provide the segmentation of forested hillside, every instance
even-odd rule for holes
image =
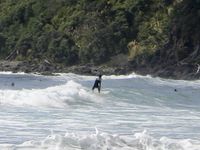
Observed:
[[[109,59],[109,57],[120,53],[128,53],[127,45],[130,41],[137,40],[141,47],[142,51],[151,52],[164,43],[167,39],[167,32],[170,13],[173,9],[171,2],[165,2],[162,0],[100,0],[96,1],[90,0],[44,0],[40,1],[36,0],[1,0],[0,9],[1,10],[0,17],[1,49],[1,58],[5,58],[13,51],[17,52],[15,59],[42,59],[45,57],[51,58],[54,62],[68,63],[89,62],[100,63]],[[130,57],[134,57],[132,51]]]
[[[0,59],[15,60],[25,60],[37,63],[46,59],[54,63],[58,63],[66,65],[72,65],[90,63],[97,65],[108,62],[116,56],[122,54],[126,56],[129,62],[135,65],[146,65],[150,63],[154,65],[157,63],[177,63],[184,60],[190,63],[195,63],[200,62],[199,58],[200,12],[200,0],[107,0],[18,0],[0,0]]]

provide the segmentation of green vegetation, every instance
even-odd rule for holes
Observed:
[[[179,0],[172,1],[174,0],[44,0],[40,1],[36,0],[0,0],[0,59],[25,60],[39,62],[44,59],[47,59],[53,62],[68,65],[84,63],[90,63],[99,64],[110,60],[111,57],[120,54],[126,54],[130,61],[137,61],[153,55],[157,50],[170,41],[170,31],[172,27],[172,20],[179,15],[181,20],[181,13],[175,10],[180,4],[185,3],[190,0],[181,1]],[[193,3],[199,3],[199,0],[190,2],[194,5]],[[181,24],[180,19],[177,23]],[[190,30],[186,27],[182,27],[184,28]]]

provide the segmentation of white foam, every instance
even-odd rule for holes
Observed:
[[[140,75],[139,75],[133,72],[134,73],[132,73],[128,75],[114,75],[106,76],[106,75],[102,77],[105,79],[125,79],[138,78],[153,78],[149,75],[144,76]]]
[[[9,74],[7,75],[12,74],[27,74],[23,72],[14,73],[9,71],[2,71],[4,72],[0,72],[0,74]]]
[[[40,141],[35,141],[33,140],[24,142],[24,143],[17,145],[12,145],[0,144],[0,148],[2,149],[13,150],[15,149],[20,150],[25,150],[23,149],[30,150],[34,149],[41,150],[81,150],[79,149],[86,150],[199,150],[200,148],[200,142],[188,139],[171,139],[164,137],[157,139],[151,136],[145,131],[131,135],[117,135],[105,133],[102,133],[98,131],[95,132],[97,133],[91,134],[83,134],[67,133],[64,135],[56,134],[52,134],[46,137],[44,140]]]

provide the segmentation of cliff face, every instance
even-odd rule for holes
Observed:
[[[39,63],[45,59],[56,64],[70,65],[87,63],[98,64],[124,64],[119,61],[126,61],[132,68],[141,73],[150,73],[162,76],[170,77],[177,76],[176,73],[183,74],[182,70],[186,70],[186,74],[192,73],[195,69],[195,64],[200,62],[200,57],[199,53],[200,49],[200,30],[200,0],[137,0],[76,0],[45,0],[41,1],[35,0],[0,0],[0,59],[30,61],[28,62]],[[114,59],[118,57],[123,55],[122,59]],[[126,55],[127,61],[124,57]]]
[[[185,79],[198,78],[200,77],[199,73],[197,73],[198,68],[198,64],[200,64],[200,1],[196,0],[196,1],[185,0],[180,3],[175,7],[175,11],[172,18],[170,25],[169,36],[169,40],[161,49],[157,50],[153,57],[150,61],[151,67],[149,68],[154,68],[150,72],[154,73],[158,75],[166,77],[183,78]]]
[[[168,53],[172,53],[170,54],[175,56],[171,59],[175,61],[175,62],[180,63],[199,63],[200,38],[200,2],[198,1],[192,1],[186,0],[188,1],[184,1],[177,6],[176,9],[175,13],[172,20],[170,30],[170,34],[169,41],[166,46],[167,46],[166,49],[168,49]],[[162,53],[165,53],[166,50],[161,50]],[[164,60],[167,61],[169,60]]]

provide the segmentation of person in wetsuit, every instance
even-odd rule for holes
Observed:
[[[92,90],[94,91],[95,88],[99,88],[98,89],[99,94],[101,89],[101,84],[102,78],[101,80],[102,75],[99,75],[97,79],[96,77],[96,79],[93,86]]]

